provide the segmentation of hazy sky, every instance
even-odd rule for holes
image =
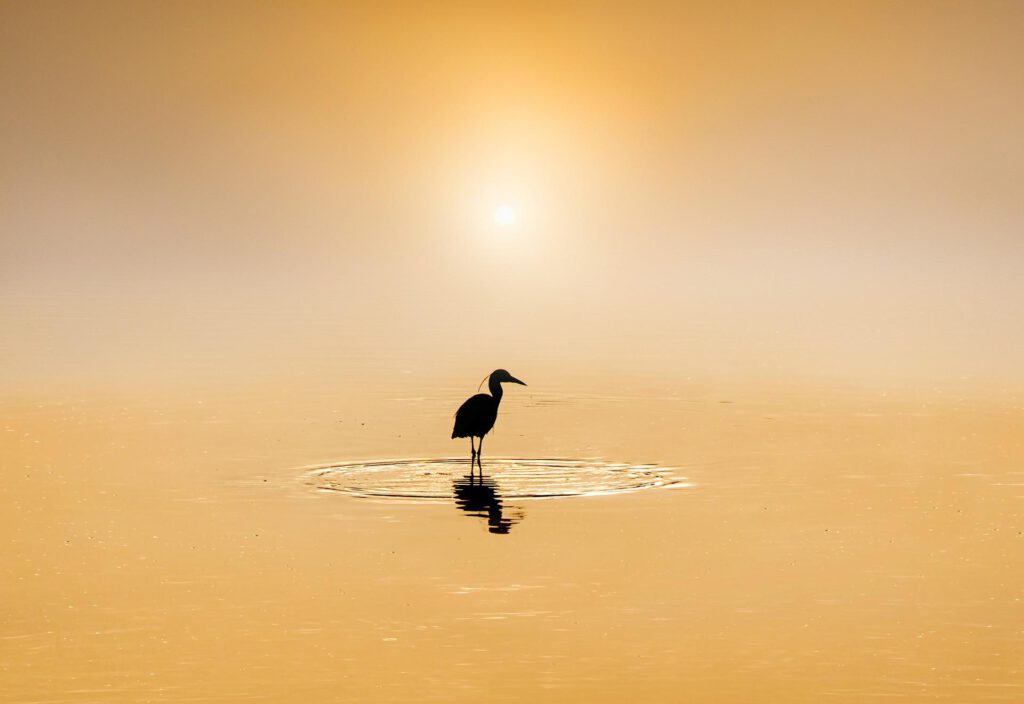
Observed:
[[[742,370],[784,375],[819,373],[838,379],[975,380],[1024,387],[1024,41],[1024,3],[931,1],[872,3],[398,3],[0,2],[0,319],[0,358],[11,379],[74,378],[106,365],[266,354],[328,342],[366,353],[490,356],[498,349],[539,364],[546,355],[627,369],[632,355],[666,364],[683,376]],[[514,223],[500,226],[492,215],[503,204],[515,211]]]

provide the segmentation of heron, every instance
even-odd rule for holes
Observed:
[[[470,437],[471,441],[471,461],[475,458],[479,464],[483,438],[493,428],[497,415],[499,405],[503,394],[501,383],[513,383],[526,386],[525,382],[517,379],[504,369],[497,369],[489,375],[488,386],[490,394],[480,393],[469,398],[462,404],[456,413],[452,439]],[[474,438],[480,438],[478,450]]]

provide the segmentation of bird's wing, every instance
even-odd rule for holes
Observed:
[[[488,402],[492,400],[491,396],[487,394],[478,394],[469,398],[460,406],[455,415],[455,420],[452,437],[465,437],[472,429],[470,426],[473,420],[488,410]]]

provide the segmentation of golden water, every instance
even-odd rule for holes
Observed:
[[[304,378],[199,392],[27,397],[6,402],[0,424],[4,470],[0,700],[7,702],[597,701],[832,702],[895,701],[1017,702],[1024,698],[1024,569],[1024,438],[1021,409],[1007,399],[757,387],[686,380],[566,377],[544,369],[510,368],[531,386],[506,393],[496,431],[485,443],[484,479],[467,480],[464,442],[447,440],[452,412],[473,387],[479,368],[460,375],[401,374],[369,365],[320,380]]]

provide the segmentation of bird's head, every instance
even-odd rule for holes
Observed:
[[[507,370],[500,369],[495,371],[490,375],[490,379],[499,383],[514,383],[526,386],[526,383],[512,376]]]

